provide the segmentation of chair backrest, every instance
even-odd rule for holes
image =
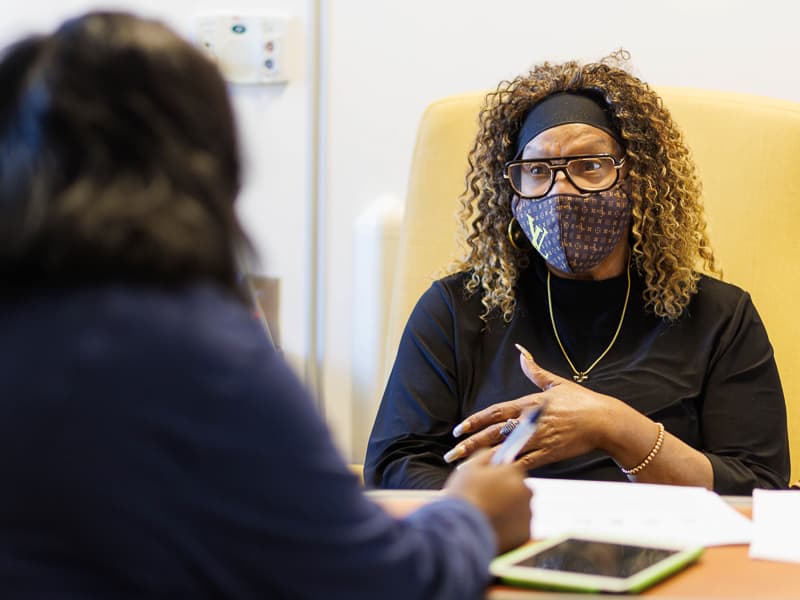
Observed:
[[[682,131],[693,154],[703,186],[703,194],[712,245],[726,280],[749,290],[770,334],[785,392],[789,421],[793,479],[800,479],[800,315],[796,315],[800,292],[800,103],[726,92],[673,88],[657,89]],[[391,367],[405,322],[421,294],[459,252],[456,242],[458,196],[463,192],[468,154],[477,132],[477,117],[485,93],[471,93],[438,100],[427,108],[420,123],[412,164],[403,226],[400,239],[387,335],[387,371]]]

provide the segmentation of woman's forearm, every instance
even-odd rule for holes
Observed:
[[[609,412],[605,420],[604,434],[601,438],[600,445],[613,458],[623,471],[635,471],[627,476],[633,481],[653,483],[698,486],[713,489],[714,481],[711,463],[703,453],[691,447],[678,438],[665,431],[659,445],[659,425],[648,417],[621,402]]]

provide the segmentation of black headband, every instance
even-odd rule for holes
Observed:
[[[533,106],[526,115],[517,138],[517,149],[515,158],[520,158],[525,147],[532,139],[544,131],[556,126],[571,123],[584,123],[598,128],[608,133],[622,145],[622,140],[618,128],[614,125],[610,113],[602,100],[581,93],[559,92],[546,97]]]

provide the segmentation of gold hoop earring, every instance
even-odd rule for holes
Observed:
[[[521,251],[526,249],[517,244],[516,239],[520,236],[520,231],[514,229],[514,226],[517,222],[516,218],[512,217],[508,225],[507,230],[507,234],[510,244],[517,250]]]

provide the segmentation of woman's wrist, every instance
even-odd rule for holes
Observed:
[[[616,398],[608,397],[608,401],[598,415],[594,442],[596,447],[612,455],[613,457],[612,449],[617,445],[615,424],[621,416],[619,404],[621,404]]]
[[[650,451],[640,463],[629,468],[619,465],[623,473],[628,476],[635,476],[649,466],[649,464],[653,461],[660,451],[662,447],[665,435],[665,429],[662,423],[656,423],[658,428],[658,432],[655,443]]]
[[[639,441],[645,431],[649,434],[653,423],[650,419],[619,400],[613,399],[605,412],[599,437],[597,447],[609,454],[613,459],[619,463],[625,464],[629,462],[629,456],[638,454]]]

